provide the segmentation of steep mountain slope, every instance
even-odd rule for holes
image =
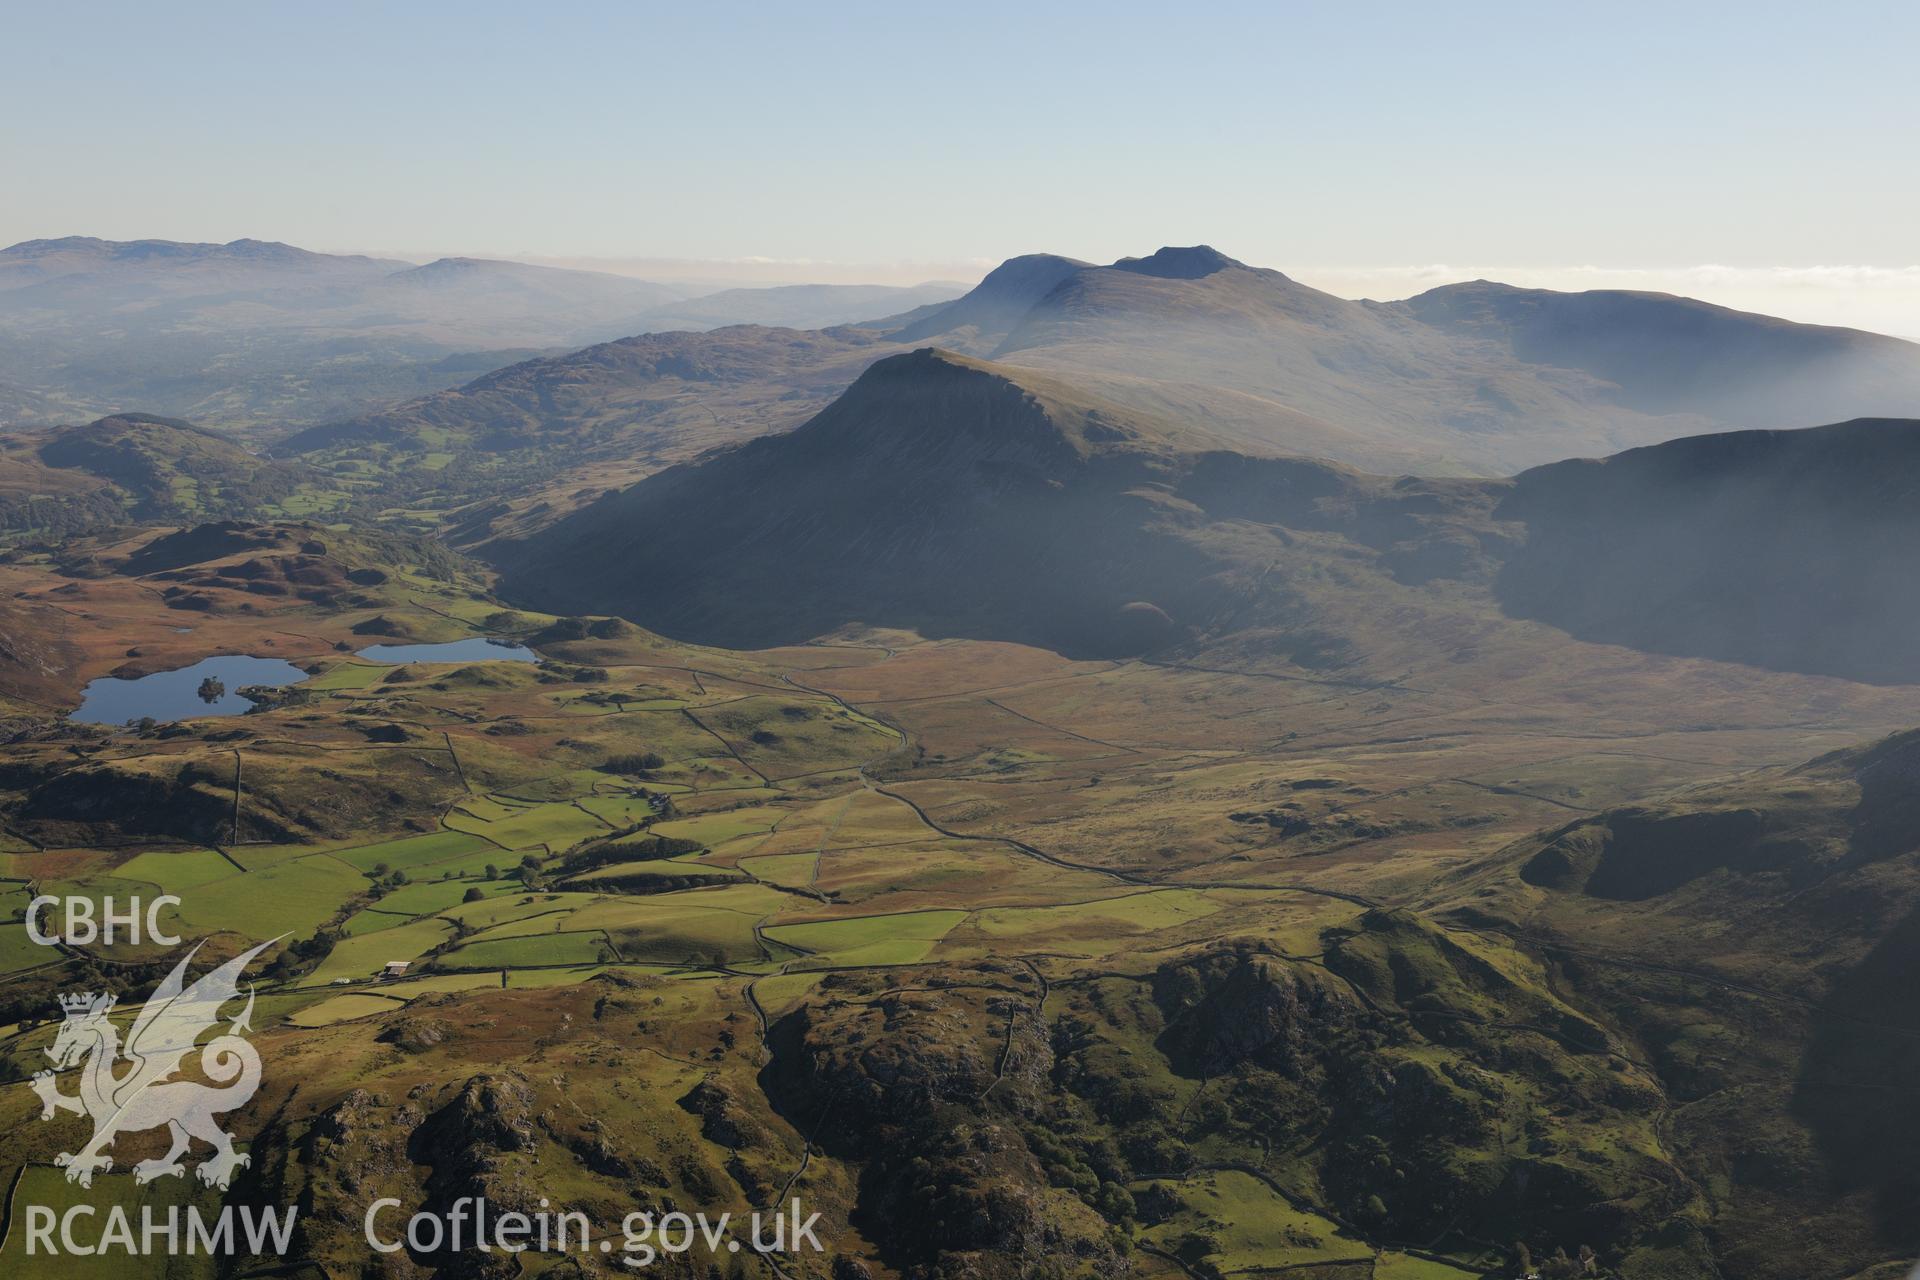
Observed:
[[[1567,294],[1478,281],[1442,287],[1396,305],[1425,323],[1451,333],[1492,342],[1526,363],[1584,371],[1613,385],[1618,403],[1650,414],[1694,414],[1747,427],[1774,428],[1863,416],[1913,416],[1920,411],[1920,347],[1902,340],[1856,330],[1795,323],[1670,295],[1606,290]]]
[[[422,266],[364,257],[319,254],[282,244],[245,240],[223,245],[69,239],[19,243],[0,254],[0,378],[79,406],[106,409],[142,403],[211,422],[248,423],[267,418],[307,421],[338,417],[362,405],[438,389],[540,349],[571,346],[632,331],[635,315],[684,295],[679,290],[608,275],[471,259],[448,259]]]
[[[1911,641],[1920,628],[1915,566],[1920,563],[1920,420],[1860,420],[1802,431],[1748,431],[1678,440],[1605,459],[1563,462],[1522,474],[1496,515],[1526,523],[1530,535],[1503,568],[1498,595],[1509,612],[1546,621],[1582,637],[1665,653],[1697,655],[1870,681],[1905,682],[1920,679],[1920,655]]]

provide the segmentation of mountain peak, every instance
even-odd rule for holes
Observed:
[[[967,294],[892,335],[896,341],[913,342],[969,328],[981,334],[1004,333],[1015,327],[1036,304],[1062,282],[1091,265],[1065,256],[1041,253],[1010,258],[991,271]]]
[[[1076,452],[1080,442],[1056,410],[1011,370],[930,345],[877,361],[869,366],[841,398],[793,434],[799,440],[859,441],[865,462],[902,451],[920,455],[929,450],[944,456],[956,448],[969,455],[985,441],[1051,452],[1064,444]]]
[[[1168,279],[1200,279],[1226,269],[1246,265],[1207,245],[1187,247],[1163,247],[1150,256],[1142,258],[1123,258],[1112,264],[1115,269]]]

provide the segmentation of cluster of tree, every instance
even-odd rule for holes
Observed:
[[[1544,1261],[1536,1262],[1528,1245],[1523,1241],[1515,1244],[1513,1249],[1516,1280],[1577,1280],[1581,1277],[1597,1277],[1601,1275],[1597,1257],[1592,1248],[1586,1245],[1580,1246],[1576,1255],[1569,1257],[1564,1247],[1556,1247],[1553,1255]]]
[[[599,771],[625,776],[647,779],[667,763],[658,752],[649,752],[618,754],[609,757],[598,766]]]
[[[49,495],[0,498],[0,531],[38,535],[53,546],[76,536],[129,522],[128,506],[111,491],[102,489],[84,493],[54,497]]]
[[[594,839],[575,846],[563,854],[556,869],[556,875],[569,876],[616,863],[660,860],[701,852],[706,847],[696,841],[672,837],[656,836],[641,840],[630,839],[646,828],[636,826],[607,836]]]
[[[37,971],[32,982],[0,988],[0,1021],[25,1028],[46,1021],[58,1021],[64,1016],[57,1000],[58,993],[83,990],[123,996],[130,992],[143,994],[152,990],[172,966],[172,958],[146,963],[109,964],[82,954],[54,969]],[[0,1055],[0,1084],[25,1078],[14,1059]]]
[[[388,891],[411,883],[411,878],[405,870],[392,868],[384,860],[375,863],[368,874],[375,880],[374,893],[381,895]]]
[[[337,929],[323,926],[308,938],[295,941],[278,953],[268,968],[268,976],[274,980],[281,981],[315,968],[330,953],[342,936]]]

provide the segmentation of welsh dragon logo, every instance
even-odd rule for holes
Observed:
[[[43,1121],[65,1110],[92,1117],[94,1135],[78,1152],[56,1156],[68,1180],[88,1188],[94,1173],[110,1171],[113,1162],[105,1152],[119,1134],[167,1126],[173,1145],[163,1158],[138,1161],[133,1170],[136,1184],[186,1173],[182,1159],[196,1138],[212,1146],[215,1152],[195,1170],[202,1183],[224,1189],[249,1157],[234,1150],[232,1138],[213,1118],[246,1104],[261,1084],[261,1059],[244,1034],[251,1031],[253,992],[249,985],[246,1006],[225,1030],[201,1046],[200,1069],[213,1084],[173,1079],[203,1032],[219,1023],[221,1007],[239,996],[238,982],[248,963],[272,942],[254,947],[186,986],[184,974],[200,946],[194,946],[141,1008],[122,1043],[118,1029],[108,1018],[116,998],[107,994],[80,993],[60,997],[65,1018],[48,1053],[56,1067],[36,1073],[31,1086],[43,1102]],[[78,1097],[59,1093],[55,1072],[83,1063]]]

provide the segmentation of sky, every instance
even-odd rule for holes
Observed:
[[[1098,261],[1196,242],[1350,296],[1400,297],[1444,280],[1489,275],[1531,285],[1658,287],[1781,314],[1920,336],[1920,96],[1912,92],[1920,6],[1890,3],[1326,4],[703,4],[98,4],[67,6],[0,0],[10,59],[0,86],[0,243],[63,235],[220,241],[249,236],[335,251],[505,256],[691,279],[963,280],[1018,252],[1052,251]]]

